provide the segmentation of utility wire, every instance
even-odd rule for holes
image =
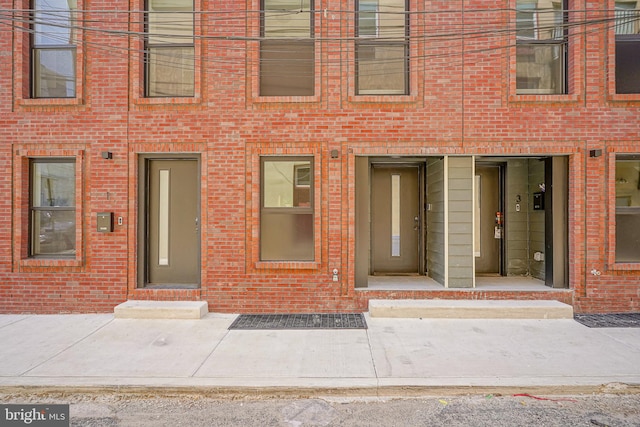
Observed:
[[[503,20],[493,22],[481,21],[476,26],[465,23],[465,33],[456,30],[463,24],[445,25],[453,29],[445,32],[423,32],[416,29],[409,36],[367,38],[354,36],[299,38],[286,39],[294,43],[311,41],[323,49],[323,45],[340,43],[340,53],[352,57],[348,61],[354,66],[358,63],[354,53],[356,44],[383,45],[388,42],[405,44],[424,43],[420,47],[422,54],[405,55],[395,58],[390,62],[407,61],[412,65],[418,60],[461,57],[461,52],[455,42],[471,44],[493,38],[500,41],[520,31],[534,29],[541,32],[562,28],[565,40],[569,38],[608,30],[618,25],[621,19],[625,24],[638,22],[640,15],[638,10],[633,18],[612,16],[612,10],[592,10],[559,12],[570,17],[584,13],[603,16],[586,20],[567,19],[561,23],[551,23],[545,26],[516,27],[514,21],[505,27]],[[45,25],[75,32],[82,32],[87,35],[80,43],[101,52],[117,54],[144,54],[144,49],[116,46],[108,43],[94,41],[94,36],[100,35],[121,37],[142,42],[148,37],[169,40],[180,36],[162,33],[154,34],[142,31],[118,30],[100,27],[113,22],[109,20],[69,18],[69,24],[58,23],[61,14],[86,16],[104,12],[107,16],[124,14],[128,15],[137,14],[144,15],[146,11],[49,11],[55,19],[49,20],[35,19],[33,9],[0,9],[0,33],[6,28],[36,35],[34,26]],[[187,38],[204,42],[225,42],[224,49],[231,52],[246,52],[248,44],[272,40],[271,38],[258,36],[195,34]],[[228,26],[215,28],[216,33],[228,28],[238,33],[245,29],[248,15],[263,13],[259,11],[247,11],[234,19],[239,24],[230,24],[228,13],[216,12],[188,12],[189,19],[184,22],[193,22],[193,15],[210,16],[214,13],[213,21],[221,20]],[[484,53],[513,48],[518,44],[509,40],[496,46],[471,48],[465,47],[465,55]],[[246,60],[244,55],[233,61],[228,57],[220,58],[202,57],[201,62],[216,64],[244,64]],[[478,10],[482,13],[515,12],[513,9]],[[136,24],[141,25],[144,21],[123,21],[119,25]],[[405,14],[432,14],[437,12],[408,12]],[[256,58],[259,63],[269,62],[263,58]],[[69,43],[60,36],[61,45]],[[265,54],[279,52],[264,49]],[[344,62],[341,54],[335,61]],[[171,61],[165,65],[175,66],[175,62]],[[201,55],[184,58],[193,60]],[[343,12],[355,16],[355,11]],[[451,11],[442,11],[446,14],[455,13]],[[181,21],[174,21],[178,28]],[[332,65],[325,61],[320,65]],[[487,25],[496,27],[487,30]],[[57,36],[46,33],[53,39]],[[356,24],[346,26],[353,29]],[[301,63],[309,61],[300,58]],[[209,27],[202,24],[203,30]],[[335,10],[327,14],[336,14]],[[449,65],[443,62],[442,67]]]

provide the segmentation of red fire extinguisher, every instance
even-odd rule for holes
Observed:
[[[494,234],[494,238],[497,239],[502,239],[503,237],[502,233],[503,221],[503,213],[501,212],[496,212],[495,221]]]

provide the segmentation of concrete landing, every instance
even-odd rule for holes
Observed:
[[[129,300],[119,305],[114,308],[114,314],[115,318],[142,319],[200,319],[208,313],[208,305],[206,301],[157,301]]]
[[[525,300],[369,300],[369,313],[371,317],[402,318],[421,318],[470,319],[573,319],[573,307],[555,300],[535,300],[531,301]]]

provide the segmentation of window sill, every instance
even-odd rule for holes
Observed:
[[[146,106],[165,106],[169,105],[173,106],[182,105],[196,105],[201,103],[201,97],[141,97],[133,99],[133,104],[137,105]]]
[[[615,263],[610,266],[611,270],[616,271],[640,271],[640,262],[632,263],[629,262],[625,263]]]
[[[375,95],[371,94],[355,95],[356,94],[348,96],[348,101],[353,104],[374,104],[378,105],[383,104],[408,104],[416,102],[418,99],[416,95],[406,95],[390,94],[386,95],[382,94],[377,94]]]
[[[82,260],[75,258],[27,258],[19,261],[20,268],[25,268],[37,270],[41,268],[54,268],[58,267],[62,268],[69,267],[82,267]]]
[[[314,95],[312,96],[255,96],[253,100],[253,104],[311,104],[320,102],[320,95]]]
[[[259,261],[254,264],[256,269],[261,270],[265,270],[269,269],[274,270],[314,270],[319,269],[320,263],[313,261]]]
[[[21,98],[16,100],[16,105],[24,107],[40,107],[63,106],[79,106],[85,104],[81,98]]]
[[[509,103],[520,103],[525,104],[529,103],[550,104],[568,104],[582,101],[580,95],[562,94],[517,94],[509,96]]]
[[[614,102],[640,102],[640,93],[634,93],[632,94],[611,94],[609,97],[609,101]]]

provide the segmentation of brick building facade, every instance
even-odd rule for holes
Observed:
[[[0,187],[2,191],[0,226],[0,313],[108,312],[127,299],[206,300],[211,311],[252,313],[363,311],[371,298],[556,299],[573,305],[576,312],[624,312],[640,310],[640,31],[637,2],[614,0],[464,0],[458,1],[376,0],[201,0],[97,0],[0,0]]]

